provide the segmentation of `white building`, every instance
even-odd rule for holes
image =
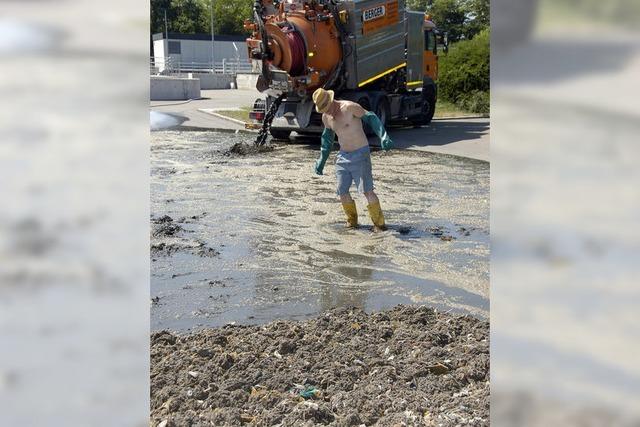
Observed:
[[[152,35],[155,65],[160,73],[166,68],[175,68],[178,63],[181,68],[186,70],[211,69],[211,61],[215,60],[216,67],[219,71],[224,63],[232,68],[238,68],[234,64],[240,63],[240,71],[250,70],[246,41],[247,36],[237,35],[215,35],[213,43],[210,34],[192,34],[168,33],[168,39],[163,32]]]

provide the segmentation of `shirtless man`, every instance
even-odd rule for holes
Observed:
[[[313,93],[313,100],[316,106],[316,111],[322,113],[322,120],[325,127],[321,139],[321,157],[316,161],[315,172],[321,176],[323,169],[332,147],[335,135],[339,138],[340,149],[336,159],[337,194],[341,202],[347,218],[348,227],[358,227],[358,217],[356,205],[349,192],[352,182],[354,182],[359,192],[364,194],[368,202],[368,211],[374,225],[374,230],[379,231],[386,229],[384,217],[381,209],[379,200],[374,191],[371,160],[368,141],[361,122],[367,123],[381,139],[381,145],[384,150],[389,150],[394,144],[386,132],[383,125],[375,114],[366,110],[356,103],[349,101],[334,101],[334,92],[330,90],[318,89]]]

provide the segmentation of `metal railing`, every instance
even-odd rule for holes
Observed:
[[[187,62],[175,60],[174,58],[150,57],[150,73],[153,75],[180,74],[191,73],[216,73],[227,74],[248,73],[252,72],[252,63],[248,60],[223,59],[214,63],[210,62]]]

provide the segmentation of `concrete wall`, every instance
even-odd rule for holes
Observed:
[[[196,78],[185,78],[162,76],[150,76],[150,100],[181,100],[196,99],[200,98],[200,80]]]
[[[188,77],[192,78],[196,78],[200,80],[200,89],[227,89],[231,88],[231,82],[237,87],[235,84],[235,79],[234,75],[228,74],[195,73],[189,73]]]
[[[249,73],[239,73],[236,75],[237,89],[255,89],[257,81],[259,74]]]

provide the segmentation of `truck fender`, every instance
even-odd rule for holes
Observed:
[[[435,81],[430,77],[424,77],[423,79],[423,83],[422,90],[425,91],[425,90],[432,91],[433,95],[434,95],[434,99],[437,99],[437,86]]]

